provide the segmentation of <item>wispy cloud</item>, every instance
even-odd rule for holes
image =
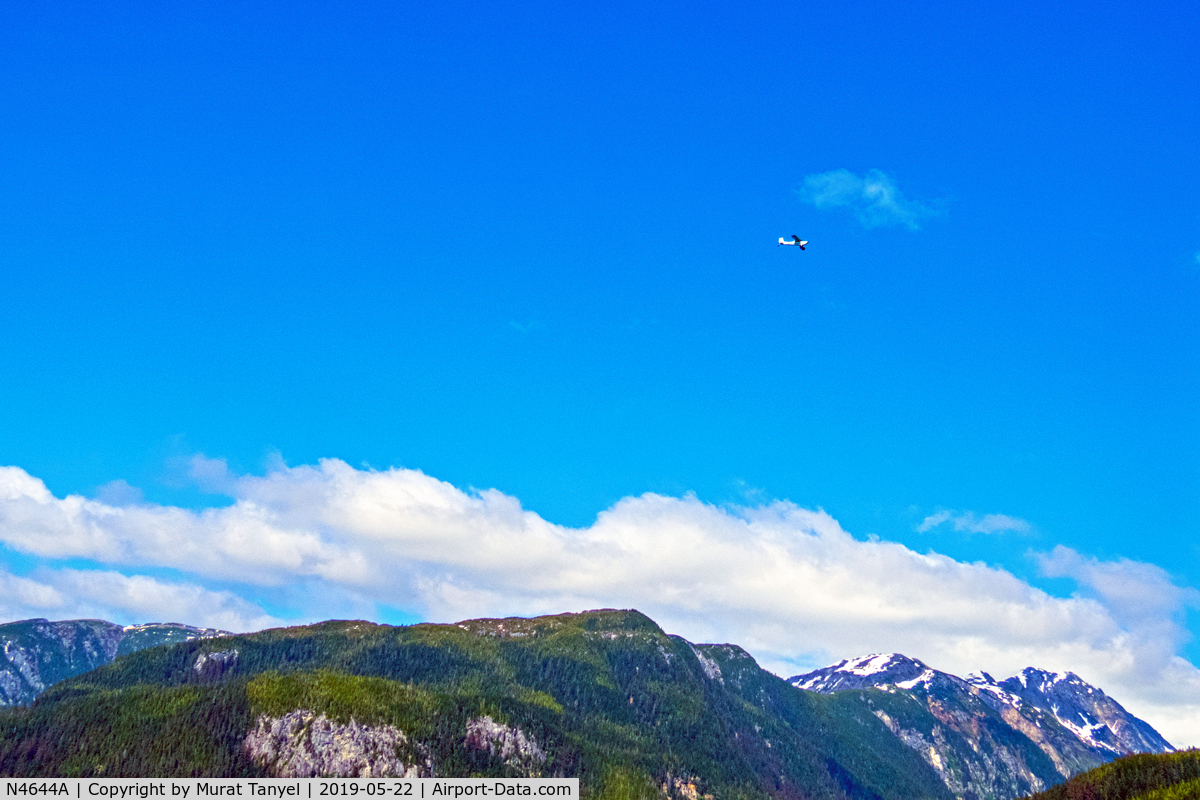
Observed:
[[[938,209],[931,205],[905,197],[891,177],[877,169],[869,170],[861,177],[843,168],[831,171],[806,176],[798,194],[803,201],[813,204],[818,209],[848,208],[852,211],[861,224],[868,228],[887,226],[902,226],[914,231],[919,229],[921,220],[939,214]]]
[[[1043,571],[1073,578],[1081,589],[1073,598],[1054,597],[1001,569],[911,550],[895,542],[855,539],[827,514],[780,501],[756,506],[713,506],[690,496],[679,498],[650,494],[622,499],[584,529],[554,525],[497,490],[465,491],[414,470],[359,470],[332,458],[314,466],[278,467],[264,476],[239,476],[210,459],[198,462],[197,477],[227,486],[233,505],[199,511],[148,504],[117,506],[78,496],[55,498],[39,480],[17,468],[0,468],[0,541],[8,548],[52,560],[85,558],[106,565],[100,573],[59,569],[22,577],[0,575],[5,611],[67,617],[107,602],[156,618],[164,606],[182,622],[215,624],[205,608],[225,609],[235,630],[269,616],[246,597],[287,609],[303,587],[302,617],[316,620],[370,604],[407,609],[435,622],[490,615],[527,615],[602,607],[638,608],[690,640],[741,642],[769,668],[786,675],[854,654],[894,650],[914,655],[941,669],[1011,674],[1028,665],[1073,671],[1110,692],[1178,744],[1200,744],[1200,671],[1176,654],[1184,633],[1178,615],[1193,595],[1152,565],[1097,561],[1061,548],[1044,557]],[[1019,529],[1020,519],[945,513],[939,524],[957,520],[980,529]],[[185,576],[178,584],[141,583],[140,571],[166,568]]]
[[[1200,607],[1200,592],[1192,588],[1176,586],[1166,571],[1156,565],[1124,559],[1108,562],[1085,556],[1060,544],[1049,553],[1035,554],[1041,573],[1048,577],[1064,577],[1073,579],[1078,587],[1077,596],[1095,598],[1104,604],[1121,624],[1162,647],[1164,656],[1173,651],[1187,639],[1187,631],[1180,624],[1184,609]]]
[[[122,506],[138,504],[144,501],[144,494],[141,489],[131,486],[126,480],[118,479],[98,488],[96,498],[107,504],[114,506]]]
[[[991,534],[1011,531],[1020,532],[1028,532],[1031,528],[1030,524],[1025,520],[1002,514],[988,514],[978,518],[973,512],[958,513],[951,511],[943,510],[925,518],[917,528],[918,532],[925,532],[946,523],[950,523],[956,531]]]

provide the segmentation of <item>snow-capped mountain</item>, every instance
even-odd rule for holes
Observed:
[[[918,751],[957,796],[1002,799],[1039,791],[1065,778],[1127,754],[1141,752],[1166,752],[1173,749],[1151,726],[1130,714],[1100,690],[1071,673],[1051,673],[1032,668],[1001,682],[984,673],[963,678],[933,669],[918,660],[894,652],[856,657],[788,680],[795,688],[827,694],[846,691],[878,689],[865,697],[873,712],[900,739]]]
[[[870,655],[841,661],[837,664],[789,679],[789,683],[801,689],[827,694],[842,690],[874,688],[886,685],[908,690],[921,686],[928,689],[935,685],[950,684],[963,688],[967,686],[966,682],[955,676],[934,670],[918,660],[896,653]]]
[[[176,623],[154,623],[124,626],[101,620],[76,620],[53,622],[43,619],[30,619],[0,625],[0,706],[23,705],[31,702],[50,685],[109,663],[118,656],[158,645],[228,635],[226,631],[188,626]]]
[[[986,673],[971,674],[966,680],[998,704],[1019,705],[1025,703],[1054,715],[1057,720],[1084,741],[1100,749],[1108,750],[1118,756],[1141,752],[1156,753],[1171,752],[1174,748],[1148,724],[1128,712],[1118,703],[1098,688],[1090,685],[1071,672],[1050,672],[1030,667],[1018,675],[999,682]]]

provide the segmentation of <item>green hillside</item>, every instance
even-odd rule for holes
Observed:
[[[312,726],[313,715],[374,730],[398,730],[388,745],[405,763],[443,776],[544,775],[579,776],[586,797],[605,798],[680,797],[882,800],[949,799],[950,793],[928,765],[872,715],[867,692],[826,696],[798,691],[757,666],[740,648],[726,645],[694,647],[634,611],[601,611],[533,619],[479,620],[452,625],[380,626],[363,622],[336,622],[157,647],[121,657],[111,664],[53,687],[31,706],[0,713],[0,773],[10,776],[246,776],[271,774],[281,768],[247,752],[247,734],[302,708],[313,714],[292,717]],[[468,731],[482,719],[525,750],[511,755],[473,743]]]
[[[1074,777],[1062,784],[1044,792],[1032,796],[1029,800],[1197,800],[1200,796],[1200,751],[1190,750],[1175,753],[1156,755],[1144,754],[1128,756]]]

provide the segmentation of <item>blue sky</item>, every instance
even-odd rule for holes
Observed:
[[[0,259],[0,461],[65,499],[193,513],[252,502],[251,485],[335,458],[361,474],[403,467],[467,492],[496,490],[550,524],[594,533],[648,492],[740,518],[777,501],[824,512],[852,537],[984,565],[1056,598],[1097,602],[1122,631],[1162,624],[1169,651],[1197,663],[1195,588],[1200,586],[1200,193],[1200,92],[1196,76],[1200,13],[1194,4],[754,4],[725,8],[680,4],[541,5],[212,3],[182,7],[145,3],[0,6]],[[302,598],[226,565],[198,572],[136,550],[46,544],[67,529],[8,515],[0,566],[30,594],[7,613],[56,617],[88,609],[141,622],[147,608],[70,599],[89,580],[144,580],[234,599],[230,619],[315,619],[354,611],[395,622],[461,612],[524,613],[542,607],[497,590],[478,602],[378,595],[306,575]],[[877,647],[867,635],[853,642],[826,640],[777,663],[856,655],[832,647]],[[614,589],[578,601],[657,602]],[[1194,717],[1172,724],[1200,744],[1200,693]],[[891,204],[868,206],[861,188],[883,185]],[[805,253],[773,244],[795,232],[812,242]],[[957,666],[968,651],[928,644]],[[1120,580],[1152,588],[1121,600]],[[817,196],[832,180],[850,194]]]

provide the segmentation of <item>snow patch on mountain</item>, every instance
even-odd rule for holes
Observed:
[[[897,658],[897,654],[875,654],[843,662],[842,671],[857,675],[864,676],[885,672],[892,663]]]
[[[897,653],[869,655],[841,661],[837,664],[802,675],[790,678],[788,682],[800,689],[822,693],[830,693],[841,690],[881,687],[887,685],[910,684],[915,687],[925,677],[930,680],[935,673],[922,662]]]
[[[935,676],[935,672],[930,669],[926,669],[917,677],[907,681],[901,681],[894,684],[898,689],[910,690],[918,686],[929,687]]]
[[[993,677],[986,672],[968,673],[965,681],[982,694],[984,700],[994,708],[1005,705],[1020,709],[1024,701],[1017,695],[1003,689]]]

